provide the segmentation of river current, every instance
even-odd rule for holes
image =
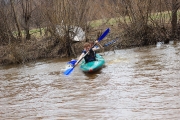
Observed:
[[[58,119],[73,120],[104,119],[102,120],[110,119],[114,120],[125,119],[166,119],[175,120],[180,118],[180,49],[180,43],[172,43],[165,45],[144,47],[111,51],[103,53],[100,53],[104,58],[106,62],[104,67],[98,72],[91,74],[83,73],[77,66],[71,74],[67,76],[63,74],[66,64],[70,59],[60,59],[41,60],[21,65],[0,66],[0,120],[18,120],[22,119],[41,120],[54,120]]]

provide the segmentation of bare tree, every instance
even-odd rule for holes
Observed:
[[[15,24],[17,28],[18,35],[18,39],[22,40],[22,43],[24,43],[24,39],[23,41],[22,36],[20,25],[18,20],[17,15],[14,4],[14,0],[10,0],[11,4],[11,6],[13,13],[15,21]]]
[[[22,5],[23,15],[25,26],[24,26],[26,34],[26,39],[29,40],[31,38],[30,33],[30,21],[32,10],[32,0],[22,0],[22,4],[21,2]]]
[[[0,20],[0,42],[1,40],[0,44],[5,44],[9,43],[10,44],[12,40],[13,40],[15,39],[12,32],[11,27],[12,27],[11,24],[12,26],[11,21],[12,23],[11,19],[10,14],[11,16],[11,12],[9,4],[5,3],[5,1],[1,1],[0,4],[1,9],[0,10],[0,17],[1,15]]]
[[[74,51],[72,47],[73,42],[71,36],[73,34],[73,30],[77,27],[80,27],[84,29],[82,30],[86,30],[87,29],[87,25],[88,19],[87,20],[88,6],[88,0],[78,0],[74,1],[70,0],[49,0],[46,5],[46,9],[43,10],[46,14],[47,15],[49,20],[49,24],[48,28],[51,34],[52,35],[58,38],[59,41],[61,45],[64,49],[61,51],[63,52],[67,55],[69,56],[72,54],[76,55],[75,54]],[[56,34],[57,32],[57,27],[59,30],[58,34]]]
[[[171,23],[172,29],[171,30],[172,34],[172,38],[175,38],[177,34],[177,12],[180,7],[180,1],[178,0],[172,0],[172,18]]]

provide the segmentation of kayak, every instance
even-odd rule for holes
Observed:
[[[98,54],[96,54],[96,61],[92,61],[92,62],[85,63],[85,60],[83,59],[80,65],[80,69],[84,72],[93,72],[98,70],[103,67],[103,66],[105,63],[105,61],[103,57]]]

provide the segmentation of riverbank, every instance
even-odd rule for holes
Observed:
[[[23,44],[19,42],[16,42],[9,44],[0,45],[0,65],[17,64],[22,64],[31,61],[35,61],[39,59],[54,58],[62,58],[67,57],[67,54],[64,52],[66,48],[62,45],[62,43],[63,41],[57,38],[53,37],[49,37],[38,39],[35,38],[35,37],[30,40],[27,41]],[[75,55],[72,57],[79,55],[82,49],[83,49],[82,46],[84,42],[72,42],[73,55]],[[87,36],[90,38],[95,39],[96,36],[93,34],[89,35],[91,36]],[[105,38],[108,39],[106,38],[110,39],[109,36]],[[96,31],[95,29],[94,31]]]
[[[0,65],[17,64],[22,64],[31,61],[35,61],[39,59],[54,58],[63,58],[67,57],[67,56],[64,51],[64,46],[62,46],[61,41],[56,38],[51,38],[53,37],[49,38],[35,39],[35,38],[25,42],[24,44],[18,43],[14,43],[0,46]],[[109,42],[115,39],[117,39],[115,43],[112,44],[105,47],[104,46],[104,51],[107,51],[112,50],[113,44],[116,48],[117,49],[122,49],[135,47],[139,47],[144,46],[144,42],[145,42],[149,43],[146,45],[151,45],[156,44],[157,40],[155,39],[150,38],[151,40],[152,41],[148,41],[136,40],[130,37],[125,37],[128,35],[122,35],[119,31],[119,30],[118,26],[108,26],[111,30],[109,34],[99,43],[102,45],[104,45]],[[73,51],[73,55],[75,55],[71,57],[77,57],[81,52],[83,48],[83,44],[86,41],[81,42],[74,42],[71,47],[72,47]],[[94,34],[89,34],[88,38],[91,38],[91,40],[95,40],[97,36],[96,37],[96,33]],[[105,30],[107,27],[106,25],[106,28],[101,28],[101,30]],[[99,31],[97,30],[92,30],[95,31]]]
[[[35,61],[39,59],[52,58],[62,58],[67,57],[65,53],[63,52],[64,48],[63,49],[61,45],[57,40],[49,38],[50,39],[46,38],[38,41],[37,40],[33,40],[29,41],[24,44],[13,43],[13,44],[6,45],[0,46],[0,65],[17,64],[21,64],[32,61]],[[80,54],[81,50],[83,49],[82,46],[84,42],[77,42],[73,44],[72,47],[74,49],[74,53],[77,55]]]

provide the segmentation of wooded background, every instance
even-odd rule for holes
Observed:
[[[39,41],[44,39],[53,41],[53,44],[45,50],[48,52],[52,47],[56,47],[56,44],[61,44],[57,47],[59,47],[58,53],[62,52],[66,54],[65,56],[70,56],[72,53],[75,54],[71,47],[74,44],[70,36],[72,26],[76,26],[80,27],[85,31],[86,35],[86,42],[89,38],[89,34],[99,28],[105,28],[105,26],[108,26],[117,34],[113,37],[118,37],[125,40],[128,43],[134,43],[141,46],[153,44],[158,41],[163,41],[167,44],[171,40],[179,40],[180,32],[180,12],[178,11],[180,7],[180,0],[0,0],[0,45],[3,46],[8,45],[15,46],[13,45],[20,46],[18,45],[24,46],[28,45],[30,41]],[[64,26],[66,27],[62,27],[64,33],[62,36],[58,34],[56,29],[57,25]]]

